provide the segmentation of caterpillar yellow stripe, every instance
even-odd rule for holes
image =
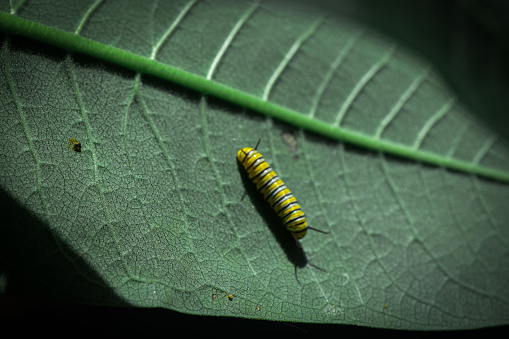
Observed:
[[[256,149],[261,141],[258,141],[257,145],[253,148],[248,147],[240,149],[237,154],[238,159],[245,169],[250,180],[255,184],[257,189],[282,220],[284,225],[289,232],[291,232],[298,246],[298,240],[304,237],[309,229],[324,233],[329,233],[310,227],[307,222],[305,215],[296,199],[284,183]]]

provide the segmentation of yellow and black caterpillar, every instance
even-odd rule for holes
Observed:
[[[256,186],[258,190],[282,220],[284,225],[289,232],[291,232],[298,246],[298,240],[304,237],[309,229],[324,233],[329,233],[308,226],[305,215],[296,199],[284,183],[256,149],[260,141],[258,141],[257,145],[253,148],[246,147],[239,150],[237,156],[238,160],[241,162],[247,173],[249,178]]]

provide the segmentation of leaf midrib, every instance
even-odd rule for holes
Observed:
[[[110,46],[67,32],[6,13],[0,11],[0,29],[6,32],[27,37],[70,51],[84,54],[113,63],[134,71],[164,79],[205,94],[210,95],[280,120],[292,125],[338,141],[346,142],[375,151],[383,152],[404,158],[409,159],[502,181],[509,182],[509,172],[457,159],[386,140],[336,126],[305,116],[298,112],[217,82],[152,59]]]

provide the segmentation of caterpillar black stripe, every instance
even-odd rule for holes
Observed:
[[[324,233],[329,233],[308,226],[305,216],[298,201],[284,183],[256,149],[261,141],[258,141],[257,145],[253,148],[246,147],[239,150],[237,156],[238,160],[241,162],[247,173],[249,178],[256,186],[258,190],[282,220],[284,225],[289,232],[291,232],[298,247],[298,240],[304,237],[309,229]]]

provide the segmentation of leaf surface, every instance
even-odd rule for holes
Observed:
[[[507,323],[509,291],[507,213],[509,166],[507,144],[476,120],[449,91],[432,67],[404,48],[357,23],[321,12],[263,2],[192,2],[80,1],[69,7],[58,1],[0,4],[3,35],[1,48],[0,97],[2,101],[0,155],[2,199],[6,216],[25,215],[1,227],[2,259],[51,287],[56,294],[87,303],[168,308],[187,313],[292,321],[352,324],[399,329],[466,329]],[[235,159],[237,149],[253,145],[261,138],[260,150],[300,201],[312,226],[330,233],[307,232],[300,251],[247,179]],[[81,153],[68,148],[71,137],[82,143]]]

